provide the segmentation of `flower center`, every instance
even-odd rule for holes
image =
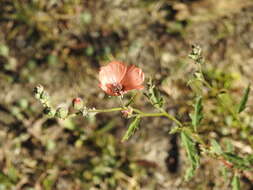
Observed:
[[[112,92],[118,95],[121,95],[123,91],[123,86],[119,83],[113,83],[113,85],[112,83],[110,87]]]

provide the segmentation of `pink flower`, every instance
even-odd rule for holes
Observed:
[[[99,86],[108,94],[112,96],[118,96],[122,95],[130,90],[138,89],[142,89],[145,87],[141,84],[144,82],[144,74],[141,69],[137,67],[134,65],[126,66],[124,63],[116,61],[112,61],[114,62],[111,62],[107,65],[100,68],[99,75],[99,79],[100,83]]]

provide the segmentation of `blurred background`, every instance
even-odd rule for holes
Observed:
[[[188,121],[193,95],[187,84],[194,67],[188,57],[192,44],[198,44],[202,47],[206,62],[206,75],[214,80],[217,88],[227,88],[233,91],[235,98],[240,98],[242,89],[252,80],[253,64],[253,0],[247,0],[47,0],[0,0],[0,190],[79,190],[84,189],[149,190],[230,189],[230,184],[221,177],[219,165],[208,158],[201,161],[201,167],[194,178],[189,183],[183,180],[185,170],[188,166],[186,157],[177,135],[167,134],[173,123],[163,118],[146,118],[142,120],[140,128],[128,142],[121,143],[121,138],[130,122],[119,113],[111,113],[101,114],[87,119],[79,117],[65,120],[50,119],[42,114],[43,108],[33,96],[33,87],[41,83],[50,94],[53,106],[71,105],[71,100],[76,97],[83,97],[88,107],[105,108],[116,107],[120,105],[119,99],[107,97],[98,86],[98,68],[112,60],[120,60],[130,64],[134,64],[143,69],[147,78],[152,77],[165,97],[167,110],[181,120]],[[147,112],[154,110],[140,93],[136,98],[135,106]],[[228,134],[227,128],[221,128],[220,117],[209,112],[217,129],[217,133]],[[253,189],[253,183],[244,178],[243,189]],[[250,115],[252,111],[244,115],[245,121],[253,123]],[[236,139],[237,132],[235,131],[229,135]],[[207,137],[213,133],[206,133]]]

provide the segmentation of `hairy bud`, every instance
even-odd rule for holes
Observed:
[[[40,94],[40,99],[45,102],[47,102],[49,99],[49,95],[46,91],[42,91],[41,96]]]
[[[57,117],[61,119],[65,119],[68,115],[68,110],[66,108],[60,107],[58,108],[57,109],[55,115]]]
[[[43,86],[41,85],[39,85],[35,87],[33,91],[34,91],[35,97],[36,99],[40,99],[41,97],[41,95],[44,90]]]
[[[74,98],[72,101],[72,105],[74,109],[79,110],[81,110],[83,108],[84,104],[83,100],[80,98]]]
[[[50,117],[54,117],[55,113],[55,111],[50,107],[45,107],[45,110],[44,108],[43,113]]]

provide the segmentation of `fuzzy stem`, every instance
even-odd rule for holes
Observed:
[[[104,113],[118,111],[122,111],[127,109],[128,108],[118,107],[117,108],[103,109],[96,109],[92,110],[94,109],[88,110],[88,112],[93,113]]]
[[[177,120],[174,116],[171,115],[166,112],[150,113],[145,113],[141,112],[141,113],[133,115],[131,116],[134,117],[138,117],[136,116],[145,117],[159,117],[163,116],[166,117],[171,120],[175,122],[177,125],[182,126],[183,126],[181,122]]]
[[[167,113],[166,111],[162,110],[160,111],[162,112],[154,113],[145,113],[136,108],[132,108],[133,110],[136,114],[131,116],[133,116],[133,117],[137,116],[144,117],[159,117],[163,116],[166,117],[171,120],[175,122],[177,125],[182,126],[182,123],[179,121],[173,116]],[[115,107],[117,108],[103,109],[89,109],[88,112],[91,113],[105,113],[119,111],[127,110],[129,108],[125,107]],[[68,116],[71,117],[78,115],[76,114],[72,114]]]

